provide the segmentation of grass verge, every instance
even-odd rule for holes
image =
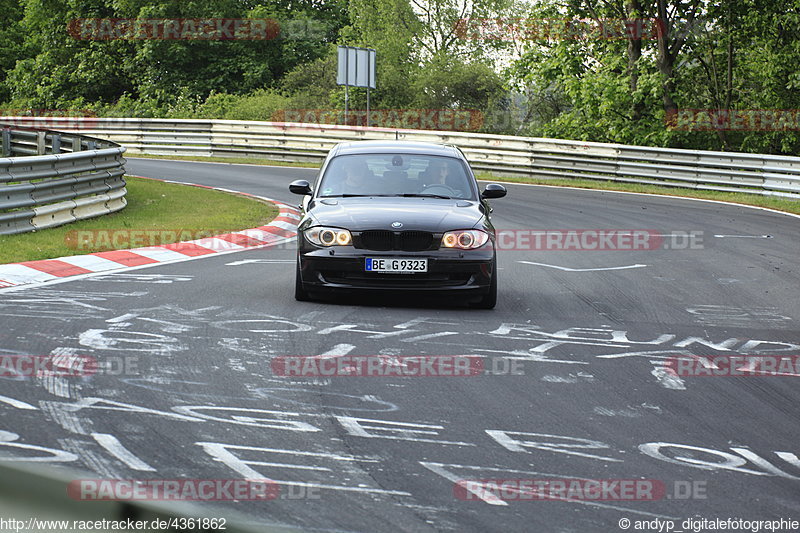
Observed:
[[[510,177],[496,176],[488,172],[481,172],[476,175],[481,180],[502,182],[535,184],[576,188],[631,192],[707,199],[762,207],[796,214],[800,214],[800,200],[734,192],[711,191],[645,184],[624,183],[612,181],[546,178]],[[137,155],[131,157],[138,157],[158,159],[170,159],[190,161],[234,163],[314,168],[319,168],[320,164],[312,163],[276,161],[262,158],[238,158],[191,156],[163,156]]]
[[[275,205],[248,197],[202,188],[131,177],[127,176],[127,207],[116,213],[30,233],[0,236],[0,264],[85,254],[112,249],[166,244],[264,225],[277,216],[278,210]],[[112,241],[117,235],[117,242]],[[92,232],[83,234],[77,232]]]

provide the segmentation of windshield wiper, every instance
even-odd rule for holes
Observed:
[[[426,193],[405,193],[398,196],[407,197],[425,197],[443,199],[453,199],[449,196]]]

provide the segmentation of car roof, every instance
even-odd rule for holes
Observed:
[[[346,155],[376,153],[391,153],[446,156],[461,158],[461,154],[458,149],[451,145],[432,143],[409,141],[389,141],[380,140],[376,141],[361,141],[340,143],[333,148],[331,155]]]

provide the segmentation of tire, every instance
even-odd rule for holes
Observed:
[[[300,269],[299,260],[298,260],[296,268],[295,294],[296,301],[310,301],[311,299],[308,292],[304,289],[300,273]]]
[[[492,274],[488,293],[481,298],[481,299],[472,305],[473,308],[482,309],[491,309],[495,308],[497,300],[498,280],[496,259],[493,263]]]

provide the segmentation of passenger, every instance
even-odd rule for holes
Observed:
[[[369,194],[368,188],[372,186],[372,180],[370,180],[371,172],[365,161],[351,158],[348,158],[341,163],[341,172],[331,173],[325,181],[323,195],[358,194]]]
[[[345,177],[342,183],[344,193],[361,194],[369,192],[365,190],[370,186],[370,181],[368,177],[371,173],[365,161],[353,159],[344,162],[343,168]]]

